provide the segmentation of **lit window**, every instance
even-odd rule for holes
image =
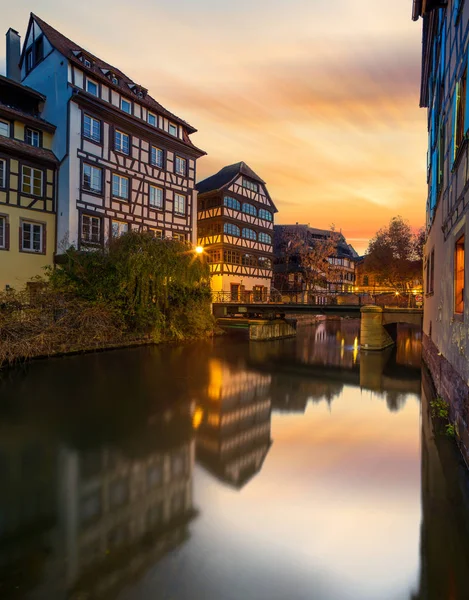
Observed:
[[[116,129],[115,134],[115,151],[121,152],[125,154],[129,154],[130,148],[130,139],[129,135],[122,132]]]
[[[465,258],[465,238],[463,234],[457,241],[455,247],[455,275],[454,273],[455,281],[455,313],[463,314],[464,310],[464,284],[465,276],[464,278]]]
[[[241,210],[241,205],[239,201],[234,198],[225,195],[224,200],[224,206],[239,211]]]
[[[255,192],[258,192],[258,184],[251,181],[247,179],[243,178],[242,184],[245,188]]]
[[[88,215],[82,215],[81,228],[81,241],[87,243],[99,244],[101,241],[101,219],[102,218]]]
[[[156,239],[162,239],[163,237],[163,232],[161,229],[149,228],[149,231],[151,231],[153,235]]]
[[[265,209],[260,208],[258,214],[259,218],[272,222],[273,220],[273,216],[271,212]]]
[[[156,127],[157,125],[157,118],[154,114],[149,112],[148,115],[148,123],[153,126]]]
[[[186,198],[184,195],[176,193],[175,195],[174,206],[174,211],[176,214],[185,215],[186,209]]]
[[[225,223],[224,226],[224,233],[235,236],[240,236],[240,231],[239,227],[231,223]]]
[[[98,85],[95,81],[88,79],[86,81],[86,91],[91,94],[97,97],[99,96],[99,87]]]
[[[23,221],[21,225],[21,250],[28,252],[37,252],[35,253],[43,252],[43,242],[44,226],[41,224],[27,221]]]
[[[169,123],[169,133],[172,135],[177,137],[178,133],[178,129],[177,125],[173,124],[174,123]]]
[[[242,237],[248,239],[252,240],[256,240],[257,238],[256,232],[254,230],[247,228],[243,228],[242,233]]]
[[[101,168],[93,166],[88,164],[83,164],[83,174],[82,185],[83,189],[97,193],[101,193],[102,189],[102,172]]]
[[[163,189],[156,186],[150,185],[149,190],[150,190],[149,199],[150,206],[161,209],[163,206]]]
[[[101,122],[98,120],[90,116],[85,114],[84,117],[83,129],[83,133],[84,137],[91,139],[94,141],[101,142]]]
[[[151,150],[151,155],[150,159],[152,164],[160,168],[163,168],[164,162],[164,154],[163,150],[152,145]]]
[[[176,156],[175,162],[175,166],[176,172],[177,174],[185,176],[186,174],[186,159]]]
[[[32,168],[27,166],[22,165],[22,192],[26,194],[37,196],[42,196],[43,182],[43,173],[41,170]]]
[[[186,237],[185,234],[181,233],[173,233],[172,236],[173,240],[177,241],[182,242],[186,241]]]
[[[128,223],[113,220],[112,223],[112,236],[114,237],[118,237],[125,233],[129,232],[129,227]]]
[[[266,244],[272,244],[272,239],[270,235],[266,233],[262,232],[258,234],[258,241]]]
[[[0,216],[0,249],[6,249],[7,247],[7,220],[5,216]]]
[[[132,111],[132,107],[131,102],[123,98],[121,98],[121,110],[122,110],[130,115]]]
[[[25,128],[25,141],[30,145],[36,147],[40,147],[40,135],[39,131],[33,129],[27,128]]]
[[[4,121],[0,121],[0,135],[6,137],[10,137],[10,126],[9,122]]]
[[[115,174],[113,174],[112,179],[112,195],[117,198],[128,200],[129,194],[129,178],[125,177]]]
[[[252,216],[257,216],[257,211],[255,207],[251,204],[247,203],[243,203],[242,210],[243,212],[251,215]]]
[[[0,188],[5,188],[6,186],[6,160],[4,159],[0,159]]]

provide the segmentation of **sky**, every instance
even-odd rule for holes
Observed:
[[[364,251],[375,232],[399,214],[417,228],[424,224],[426,189],[426,115],[419,105],[421,25],[411,21],[411,0],[378,1],[374,0],[183,0],[135,0],[131,3],[120,0],[39,0],[34,3],[0,1],[4,30],[11,26],[24,36],[30,10],[90,52],[111,63],[147,89],[161,104],[199,129],[191,140],[208,154],[198,161],[198,181],[227,165],[243,160],[263,178],[278,209],[277,223],[306,223],[323,229],[334,225],[360,253]],[[0,73],[5,71],[5,48],[0,49]]]

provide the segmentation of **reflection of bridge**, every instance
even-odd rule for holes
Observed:
[[[278,320],[305,314],[322,316],[361,317],[360,339],[362,348],[370,350],[381,350],[395,343],[397,335],[397,324],[404,323],[422,327],[423,310],[418,308],[382,307],[377,305],[343,304],[338,303],[320,304],[257,302],[213,302],[213,313],[223,328],[229,329],[240,325],[241,321],[246,328],[258,327],[257,319],[277,322],[272,324],[271,330],[263,323],[263,337],[256,336],[251,339],[272,339],[277,337],[276,332],[283,332],[278,325]]]

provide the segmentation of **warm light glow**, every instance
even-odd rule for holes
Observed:
[[[196,246],[195,249],[196,254],[200,255],[203,254],[204,250],[204,248],[203,247],[199,245],[200,246]]]
[[[202,408],[201,407],[197,407],[194,412],[194,413],[192,417],[192,425],[194,430],[198,429],[202,421],[204,412]]]
[[[399,292],[397,290],[395,293],[396,296],[399,296]]]
[[[415,290],[412,290],[412,294],[415,296],[417,294],[417,290],[413,289]]]

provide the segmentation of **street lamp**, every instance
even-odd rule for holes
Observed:
[[[195,250],[196,254],[200,255],[204,253],[204,248],[201,246],[199,245],[195,247]]]

